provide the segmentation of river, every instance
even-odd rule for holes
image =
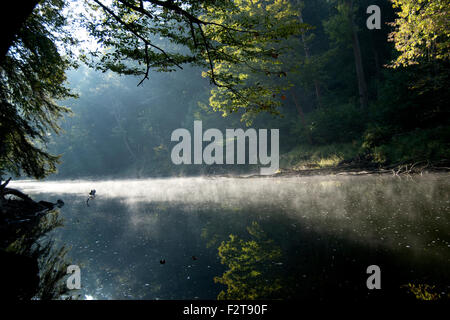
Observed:
[[[206,177],[126,180],[15,181],[10,184],[38,200],[56,201],[61,198],[66,204],[59,210],[65,224],[50,233],[56,240],[55,245],[66,245],[70,247],[68,255],[72,263],[80,266],[82,288],[76,292],[84,299],[310,299],[326,301],[339,296],[354,301],[375,298],[392,299],[411,295],[411,286],[428,285],[440,296],[447,296],[450,283],[450,182],[448,174],[425,174],[421,176],[343,176],[238,178]],[[369,290],[366,285],[367,267],[376,264],[380,269],[381,289]],[[90,189],[96,189],[96,197],[86,204]]]

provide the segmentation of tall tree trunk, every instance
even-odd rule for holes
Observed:
[[[379,53],[376,47],[375,40],[373,36],[373,34],[371,31],[370,35],[372,36],[370,36],[372,51],[373,56],[375,65],[375,78],[379,81],[380,81],[382,76],[381,69],[379,54]],[[379,83],[377,81],[375,89],[375,94],[374,98],[376,99],[378,96],[378,87]]]
[[[307,133],[308,142],[311,144],[312,144],[312,140],[310,135],[307,129],[306,121],[304,115],[303,110],[301,106],[298,102],[294,93],[293,89],[290,90],[295,105],[299,114],[301,121]]]
[[[317,107],[320,108],[321,106],[321,98],[320,87],[316,77],[314,75],[314,80],[313,80],[315,88],[315,94],[317,102]],[[302,32],[301,36],[305,54],[306,59],[310,61],[310,53],[304,32],[303,34]],[[299,12],[299,19],[300,23],[304,23],[301,10]],[[302,1],[298,1],[299,6],[301,2]]]
[[[356,71],[358,83],[358,87],[360,100],[360,106],[364,109],[368,107],[368,91],[363,68],[361,50],[356,26],[354,21],[353,14],[353,1],[351,0],[350,3],[350,8],[349,12],[350,16],[349,18],[351,27],[353,47],[355,62]]]
[[[371,31],[370,36],[371,44],[373,56],[374,57],[375,69],[375,74],[378,79],[380,79],[381,75],[381,71],[380,56],[376,46],[375,40],[373,36],[373,34]]]
[[[18,1],[14,0],[15,1],[7,1],[7,6],[5,2],[1,4],[5,5],[0,11],[0,28],[1,32],[0,49],[0,63],[2,63],[7,53],[13,42],[15,37],[26,20],[30,15],[40,0],[22,0]]]
[[[118,115],[118,111],[114,110],[112,113],[121,132],[122,132],[122,136],[124,144],[132,159],[133,159],[133,163],[137,161],[137,157],[135,153],[133,151],[131,147],[128,139],[127,132],[123,127],[120,120]]]

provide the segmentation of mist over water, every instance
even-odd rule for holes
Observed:
[[[79,293],[82,298],[109,299],[216,299],[221,291],[227,292],[228,286],[247,284],[264,298],[316,298],[326,300],[337,293],[347,295],[349,300],[360,300],[375,294],[365,287],[367,266],[374,264],[381,266],[384,293],[395,294],[406,283],[422,283],[437,284],[445,293],[449,286],[450,238],[450,183],[447,175],[430,174],[413,177],[373,176],[345,176],[233,178],[209,177],[121,180],[15,181],[10,184],[38,200],[55,201],[60,198],[66,203],[61,212],[65,225],[54,232],[53,236],[62,244],[70,244],[72,263],[80,265],[82,272],[82,288]],[[97,190],[96,198],[85,204],[91,188]],[[257,245],[250,256],[245,253],[245,244]],[[241,276],[224,279],[223,273],[230,270]],[[246,298],[246,291],[232,293]],[[238,238],[241,242],[232,241],[231,234]],[[222,277],[222,281],[214,281],[214,277]],[[242,277],[253,272],[255,276]],[[278,287],[269,284],[280,283]]]

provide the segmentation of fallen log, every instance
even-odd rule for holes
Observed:
[[[10,178],[0,185],[0,225],[6,226],[12,224],[29,222],[31,223],[36,219],[44,215],[56,207],[61,208],[64,204],[63,200],[59,200],[55,203],[44,201],[36,202],[26,194],[16,189],[6,187],[9,182],[12,179]],[[6,197],[11,196],[13,197]]]
[[[7,195],[13,195],[23,200],[28,203],[35,203],[29,196],[25,194],[18,190],[9,188],[4,188],[1,192],[1,196],[3,197]]]

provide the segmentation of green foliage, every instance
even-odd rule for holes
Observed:
[[[352,34],[351,29],[352,27],[350,17],[355,14],[355,8],[351,8],[344,2],[338,2],[336,6],[336,14],[332,16],[327,20],[323,21],[324,30],[328,36],[333,46],[339,47],[350,48],[352,40]]]
[[[330,167],[334,166],[346,159],[352,159],[357,157],[360,151],[360,146],[356,141],[352,143],[340,143],[328,144],[319,146],[304,144],[298,146],[280,157],[280,166],[283,168],[291,168],[295,170],[313,168]]]
[[[370,107],[368,129],[364,132],[362,148],[371,155],[374,161],[381,163],[413,162],[417,161],[448,159],[448,113],[447,100],[449,96],[448,91],[444,87],[448,80],[448,67],[444,64],[424,64],[403,69],[388,70],[384,72],[384,80],[380,87],[379,99]]]
[[[435,292],[435,286],[434,286],[427,284],[419,284],[407,283],[409,284],[402,286],[405,287],[417,300],[428,301],[438,300],[441,298],[441,294],[437,292]]]
[[[368,129],[364,132],[363,138],[362,147],[366,149],[371,149],[375,147],[379,146],[388,142],[392,136],[393,132],[391,128],[370,124]]]
[[[132,1],[113,1],[110,6],[99,1],[89,4],[89,9],[97,13],[86,19],[86,24],[92,35],[104,46],[103,54],[90,64],[103,71],[109,70],[122,74],[140,75],[146,80],[150,70],[163,71],[172,71],[183,68],[183,64],[192,64],[207,69],[203,74],[218,88],[212,92],[211,106],[226,113],[234,112],[241,108],[250,114],[265,111],[275,113],[280,104],[280,98],[274,96],[290,86],[286,82],[262,81],[266,78],[286,77],[292,68],[282,58],[283,54],[291,49],[284,40],[299,34],[306,26],[299,21],[288,0],[266,1],[181,1],[176,3],[147,1],[143,7]],[[91,56],[98,57],[99,52],[91,52]],[[84,61],[90,61],[87,55]]]
[[[300,131],[306,138],[306,134],[309,134],[314,144],[321,145],[326,144],[351,142],[359,137],[364,130],[366,125],[365,116],[364,112],[353,104],[348,104],[346,105],[341,105],[324,108],[315,111],[308,114],[307,119],[308,126],[305,128],[300,126]]]
[[[273,265],[282,256],[281,249],[274,244],[273,240],[269,239],[257,222],[253,222],[247,229],[252,239],[246,241],[234,235],[230,235],[228,241],[223,241],[218,249],[222,264],[226,264],[229,269],[220,277],[215,277],[213,281],[227,285],[227,291],[221,291],[218,296],[218,299],[247,299],[251,300],[260,299],[268,299],[276,297],[278,291],[282,290],[282,279],[274,278]]]
[[[211,78],[217,87],[211,90],[210,104],[213,109],[221,111],[225,115],[242,110],[244,122],[251,123],[252,116],[262,111],[278,114],[285,93],[293,84],[288,75],[297,70],[300,63],[297,53],[299,45],[299,34],[307,29],[307,25],[299,22],[298,12],[289,1],[284,0],[270,1],[262,0],[254,1],[236,1],[237,10],[233,11],[210,9],[206,16],[208,20],[215,23],[206,27],[205,34],[222,44],[218,51],[214,69],[205,72],[204,76]],[[230,31],[221,29],[218,25],[230,25],[234,28],[249,30],[250,31],[235,33],[233,37],[240,41],[228,41]]]
[[[42,178],[54,170],[58,157],[52,155],[45,151],[45,143],[50,135],[58,132],[59,128],[57,121],[68,109],[57,104],[55,100],[73,96],[68,88],[64,86],[66,69],[70,66],[69,57],[60,55],[57,46],[73,44],[74,42],[64,29],[65,18],[60,14],[65,2],[58,0],[49,0],[41,3],[29,18],[21,29],[7,55],[0,66],[0,171],[8,171],[18,175],[22,173],[38,178]]]
[[[390,40],[395,43],[395,47],[401,54],[393,61],[392,66],[395,67],[412,65],[424,60],[448,60],[450,56],[450,26],[449,22],[450,10],[450,0],[393,0],[393,7],[398,9],[397,13],[398,17],[393,24],[395,30],[390,36]]]
[[[374,143],[372,142],[369,153],[372,155],[375,162],[384,163],[411,163],[419,161],[434,161],[450,158],[450,145],[448,142],[450,138],[450,131],[448,127],[439,127],[432,129],[418,129],[407,133],[395,135],[383,142]],[[387,136],[386,132],[379,135]],[[366,141],[364,146],[369,145]]]
[[[323,57],[323,69],[328,78],[321,78],[325,88],[323,96],[324,106],[322,110],[308,112],[305,117],[305,123],[297,123],[292,132],[300,137],[300,146],[295,148],[283,157],[285,165],[298,167],[307,166],[321,166],[328,163],[335,163],[343,159],[363,159],[385,164],[392,163],[447,159],[448,102],[449,97],[448,84],[448,64],[443,56],[428,55],[417,60],[420,64],[406,68],[388,69],[381,70],[381,66],[390,62],[392,58],[386,40],[390,30],[384,26],[381,31],[366,31],[365,20],[361,19],[366,2],[361,3],[350,12],[350,8],[345,1],[334,1],[335,7],[321,18],[324,32],[328,37],[325,41],[329,44],[328,48],[318,54]],[[354,14],[357,29],[360,35],[363,63],[368,75],[369,96],[372,100],[366,113],[353,107],[358,99],[351,45],[351,27],[349,17]],[[405,40],[423,36],[422,45],[427,37],[424,33],[435,34],[442,31],[442,17],[447,16],[448,4],[445,8],[437,2],[431,5],[429,1],[414,2],[416,7],[421,6],[420,10],[412,10],[411,17],[396,21],[397,27],[401,24],[408,24],[407,28],[414,28],[414,23],[422,23],[417,16],[421,11],[427,18],[432,10],[439,15],[435,24],[425,32],[422,28],[426,25],[425,19],[412,38],[402,36]],[[383,19],[389,21],[390,16],[394,17],[393,8],[382,1],[377,2],[383,9]],[[440,35],[432,40],[443,45],[449,36]],[[343,148],[342,152],[334,153],[336,146]],[[436,46],[432,46],[435,54],[437,51]],[[412,1],[398,1],[404,4]],[[346,146],[351,146],[349,153]],[[398,14],[406,14],[407,10]]]

